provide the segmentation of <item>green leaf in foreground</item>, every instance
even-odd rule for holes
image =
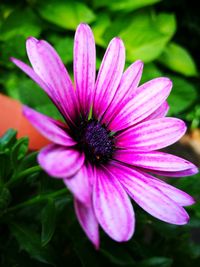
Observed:
[[[1,137],[0,138],[0,150],[5,148],[8,147],[12,146],[16,141],[16,137],[17,133],[16,130],[12,129],[10,129]]]
[[[52,251],[46,247],[42,247],[40,240],[40,238],[38,234],[30,228],[29,228],[25,225],[14,223],[13,223],[10,228],[13,236],[15,237],[19,245],[20,249],[26,251],[30,256],[32,258],[36,259],[37,261],[55,266],[54,261],[52,255]]]
[[[26,154],[28,150],[28,141],[29,143],[28,137],[23,137],[19,139],[13,147],[12,150],[12,163],[13,161],[14,165],[17,165],[20,160],[23,159]]]
[[[172,70],[182,74],[186,76],[193,76],[197,75],[197,71],[195,63],[193,59],[187,50],[179,45],[175,43],[169,43],[165,48],[162,54],[159,59],[159,62],[163,64],[165,66]]]
[[[14,129],[10,129],[1,137],[0,138],[0,187],[8,180],[12,173],[13,169],[13,164],[11,164],[11,150],[17,141],[16,137],[17,133]]]
[[[170,107],[169,114],[169,115],[173,114],[177,114],[183,111],[190,106],[191,106],[196,99],[197,95],[196,89],[194,85],[186,80],[178,77],[173,76],[169,78],[171,78],[173,83],[173,87],[171,92],[169,96],[167,101],[168,101]]]
[[[44,246],[48,244],[52,237],[54,233],[55,228],[55,224],[56,214],[55,204],[53,200],[49,199],[49,200],[46,206],[43,208],[41,217],[42,227],[42,231],[41,238],[42,246]]]
[[[74,30],[78,25],[80,22],[90,23],[95,20],[95,15],[92,10],[91,10],[83,3],[74,1],[56,0],[49,0],[48,2],[44,1],[42,1],[36,6],[41,16],[48,21],[57,25],[65,29],[69,29]]]
[[[11,201],[11,195],[9,189],[3,186],[0,186],[0,213],[1,215],[1,211],[8,207],[8,206]]]

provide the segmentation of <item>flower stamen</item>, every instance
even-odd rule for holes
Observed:
[[[109,161],[112,157],[114,150],[114,136],[110,136],[110,132],[106,127],[106,126],[101,124],[101,123],[94,119],[90,119],[89,121],[82,122],[80,125],[77,141],[78,141],[79,145],[84,152],[88,160],[93,163],[105,163]]]

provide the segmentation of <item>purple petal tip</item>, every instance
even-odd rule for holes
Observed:
[[[10,59],[10,61],[14,62],[15,60],[15,58],[13,57],[8,58]]]

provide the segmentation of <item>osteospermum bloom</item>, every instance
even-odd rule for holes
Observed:
[[[74,45],[74,86],[67,71],[57,53],[47,42],[30,37],[26,44],[27,52],[32,68],[17,59],[11,58],[13,62],[37,83],[48,95],[63,117],[65,122],[58,121],[24,106],[24,114],[33,125],[46,137],[53,143],[44,148],[39,152],[38,161],[41,166],[49,175],[62,179],[74,196],[75,209],[77,217],[85,233],[95,246],[99,246],[99,224],[112,239],[120,242],[129,240],[133,236],[135,225],[135,217],[130,198],[151,215],[163,221],[173,224],[182,225],[188,222],[189,216],[183,207],[194,203],[193,197],[152,176],[152,174],[173,177],[188,176],[196,173],[197,169],[193,164],[179,157],[162,152],[157,151],[175,142],[185,133],[186,129],[184,122],[178,119],[165,117],[168,110],[168,105],[166,101],[172,87],[172,82],[167,78],[157,78],[139,86],[143,65],[141,61],[137,61],[131,65],[123,72],[125,61],[125,49],[121,38],[112,39],[106,51],[96,79],[95,46],[93,34],[88,25],[80,24],[76,30]]]

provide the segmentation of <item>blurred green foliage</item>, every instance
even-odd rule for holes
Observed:
[[[170,1],[148,0],[56,0],[1,0],[0,5],[0,91],[44,113],[58,117],[55,109],[41,89],[28,78],[9,61],[9,57],[14,56],[28,63],[25,48],[25,39],[30,36],[47,40],[55,47],[72,76],[73,48],[74,31],[80,22],[89,23],[93,30],[97,46],[97,70],[110,39],[118,35],[125,41],[127,56],[127,66],[137,59],[143,60],[145,64],[142,82],[161,76],[170,77],[175,84],[169,98],[170,110],[169,115],[181,117],[193,128],[199,127],[200,121],[199,87],[200,83],[199,77],[200,57],[197,53],[199,49],[200,22],[198,9],[186,0]],[[137,222],[136,232],[132,240],[125,244],[118,244],[108,238],[105,234],[101,233],[101,248],[99,253],[95,251],[80,228],[74,216],[71,198],[61,181],[51,179],[41,171],[36,162],[36,153],[26,154],[28,142],[26,138],[17,140],[15,131],[9,130],[0,140],[0,267],[55,266],[83,266],[87,267],[110,266],[156,267],[199,266],[200,262],[200,207],[199,203],[188,208],[191,218],[190,224],[180,227],[169,225],[154,219],[135,206]],[[196,176],[172,181],[175,185],[191,194],[199,201],[200,176]]]
[[[84,0],[80,1],[76,0],[47,0],[43,1],[37,0],[21,0],[17,1],[11,0],[3,0],[0,7],[0,87],[2,92],[14,98],[47,114],[56,116],[55,111],[51,111],[49,100],[44,95],[36,85],[31,81],[9,61],[9,57],[13,56],[28,62],[25,49],[25,41],[28,36],[33,36],[37,38],[42,38],[50,42],[57,50],[72,76],[73,48],[73,43],[74,31],[80,22],[89,23],[93,29],[97,46],[97,69],[99,68],[102,57],[109,42],[115,36],[120,36],[125,43],[127,56],[127,66],[135,60],[140,59],[144,61],[145,65],[142,82],[160,76],[167,76],[171,77],[174,83],[174,88],[169,100],[171,107],[170,115],[174,115],[182,117],[189,122],[192,127],[198,127],[200,118],[199,112],[193,112],[193,109],[199,110],[198,101],[199,95],[198,91],[199,77],[197,67],[198,62],[195,62],[187,46],[183,46],[176,37],[179,30],[179,22],[176,14],[170,10],[170,3],[166,4],[166,1],[152,0],[112,0],[108,1],[88,0]]]
[[[198,202],[194,205],[188,208],[191,218],[190,224],[183,226],[177,226],[168,224],[155,219],[146,213],[134,203],[133,204],[136,214],[136,230],[134,236],[129,242],[123,243],[118,243],[113,241],[101,230],[101,246],[99,251],[95,250],[81,229],[75,217],[71,195],[63,185],[62,180],[50,178],[41,170],[36,161],[37,152],[27,153],[28,143],[27,138],[16,139],[16,131],[11,129],[0,138],[0,160],[1,164],[0,175],[0,267],[13,267],[17,266],[24,267],[30,266],[30,267],[53,266],[60,267],[67,266],[74,267],[78,266],[95,267],[111,266],[142,267],[175,267],[179,266],[186,267],[193,267],[199,266],[200,260],[200,206]],[[181,179],[172,179],[174,185],[186,191],[198,199],[199,195],[200,181],[198,175]]]

